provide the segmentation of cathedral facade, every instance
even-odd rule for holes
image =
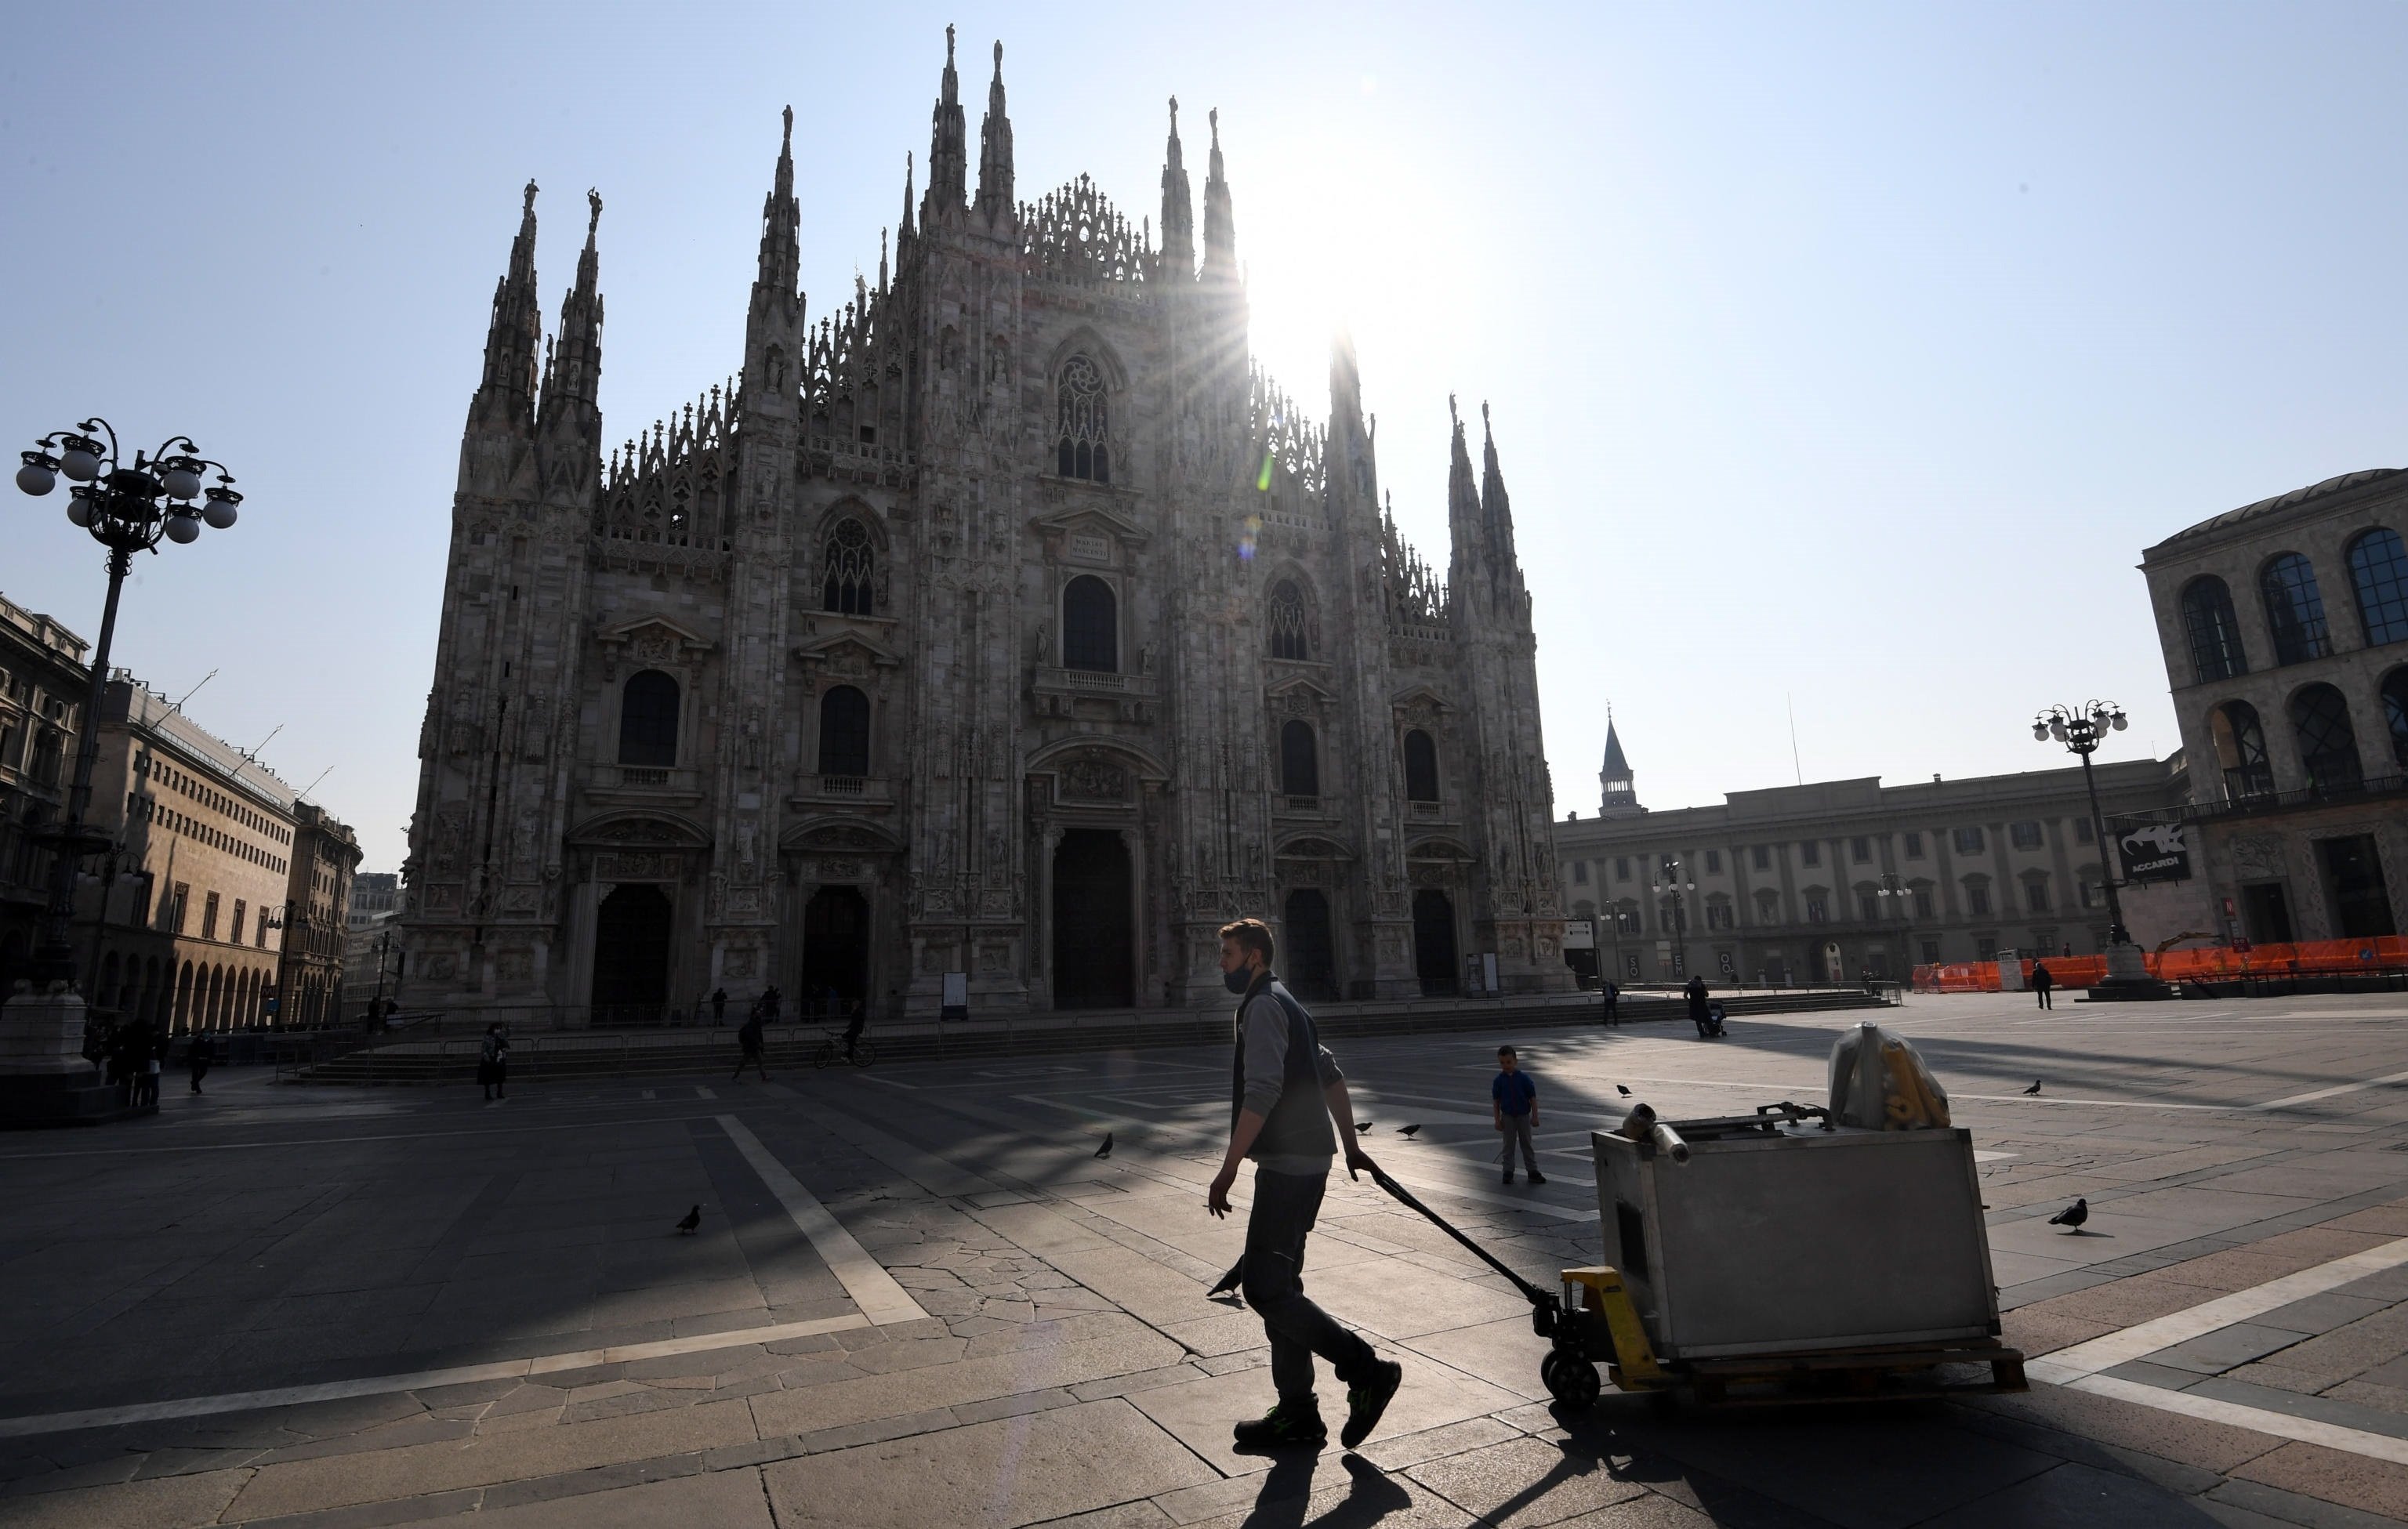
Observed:
[[[765,208],[740,374],[615,450],[605,447],[599,412],[598,197],[560,322],[546,342],[536,301],[534,186],[494,305],[482,377],[468,411],[406,879],[407,1001],[454,1009],[547,1007],[600,1022],[653,1021],[723,988],[738,1006],[772,984],[796,1007],[862,1004],[876,1016],[1059,1008],[1225,1004],[1215,931],[1232,917],[1263,916],[1280,931],[1282,971],[1321,999],[1415,996],[1487,979],[1509,993],[1568,987],[1529,609],[1493,436],[1477,471],[1458,417],[1447,489],[1452,549],[1443,581],[1400,540],[1383,505],[1351,348],[1334,350],[1327,423],[1314,423],[1252,363],[1231,203],[1214,123],[1198,236],[1173,101],[1157,230],[1132,228],[1083,177],[1030,203],[1017,200],[999,49],[973,169],[950,36],[922,196],[906,188],[895,254],[836,311],[813,319],[800,289],[790,116]]]

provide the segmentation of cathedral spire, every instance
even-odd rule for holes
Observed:
[[[914,234],[913,193],[913,174],[914,163],[911,153],[907,150],[907,166],[902,203],[902,210],[897,231],[896,243],[898,258],[904,242],[911,238]]]
[[[1481,494],[1484,527],[1493,568],[1498,571],[1518,567],[1510,502],[1502,479],[1488,406],[1484,400],[1484,464]]]
[[[1162,180],[1162,259],[1164,271],[1175,273],[1181,279],[1192,279],[1195,273],[1192,195],[1178,129],[1178,103],[1175,95],[1169,98],[1169,126]]]
[[[994,45],[994,75],[990,85],[988,107],[982,127],[982,152],[976,209],[992,227],[1011,216],[1014,207],[1012,131],[1006,108],[1005,88],[1001,77],[1002,43],[997,39]]]
[[[1207,277],[1217,277],[1224,280],[1235,280],[1236,272],[1234,223],[1229,189],[1225,175],[1224,160],[1217,131],[1217,107],[1207,114],[1211,129],[1211,143],[1204,210],[1204,271]]]
[[[515,428],[523,433],[533,424],[540,325],[534,262],[537,230],[534,204],[538,189],[531,179],[524,188],[522,222],[512,244],[507,271],[497,285],[491,315],[482,378],[471,407],[471,423]]]
[[[765,199],[757,281],[760,286],[791,293],[797,288],[799,262],[798,243],[799,209],[794,192],[794,168],[792,153],[793,111],[789,105],[782,112],[783,132],[771,191]]]
[[[957,212],[966,202],[966,124],[959,99],[958,79],[954,58],[955,28],[947,25],[947,57],[941,79],[940,92],[933,111],[930,180],[921,220],[924,227],[936,223],[943,214]]]
[[[1450,583],[1464,584],[1469,563],[1482,560],[1482,508],[1469,455],[1465,430],[1453,393],[1448,397],[1453,426],[1448,498],[1449,526],[1453,565],[1450,574]]]
[[[580,257],[575,282],[563,304],[554,351],[548,364],[539,415],[544,431],[574,426],[598,445],[599,416],[596,405],[604,306],[598,291],[598,221],[603,206],[597,191],[589,190],[589,231]]]

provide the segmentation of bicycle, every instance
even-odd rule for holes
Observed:
[[[823,1039],[811,1057],[814,1068],[825,1068],[840,1061],[850,1061],[853,1066],[867,1068],[875,1061],[875,1047],[865,1036],[855,1041],[849,1054],[842,1044],[840,1033],[833,1031],[823,1031]]]

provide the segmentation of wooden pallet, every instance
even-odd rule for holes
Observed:
[[[1674,1365],[1678,1386],[1705,1406],[1782,1405],[1978,1394],[2028,1390],[2022,1351],[1992,1343],[1977,1345],[1871,1348],[1698,1361]],[[1951,1380],[1948,1369],[1974,1365],[1987,1370],[1987,1381]]]

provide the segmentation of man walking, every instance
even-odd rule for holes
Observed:
[[[1531,1185],[1543,1185],[1546,1180],[1536,1164],[1532,1133],[1538,1122],[1535,1082],[1519,1069],[1516,1050],[1510,1045],[1499,1047],[1497,1055],[1500,1070],[1491,1084],[1496,1128],[1503,1136],[1503,1183],[1510,1185],[1514,1179],[1513,1158],[1517,1142]]]
[[[748,1064],[755,1068],[761,1080],[766,1083],[763,1021],[757,1003],[738,1031],[740,1051],[738,1064],[731,1077],[731,1081],[739,1079]]]
[[[724,987],[718,987],[710,993],[710,1000],[712,1015],[711,1024],[715,1027],[724,1026],[728,996]]]
[[[187,1062],[189,1079],[189,1092],[194,1094],[203,1093],[202,1083],[214,1061],[214,1039],[207,1031],[194,1034],[188,1051]]]
[[[1268,925],[1250,917],[1220,930],[1225,983],[1239,998],[1232,1075],[1232,1129],[1224,1163],[1209,1188],[1207,1208],[1216,1219],[1231,1213],[1228,1196],[1242,1159],[1256,1160],[1243,1264],[1243,1297],[1263,1320],[1271,1349],[1270,1375],[1279,1401],[1263,1418],[1236,1424],[1235,1442],[1247,1448],[1321,1447],[1327,1439],[1313,1389],[1315,1354],[1327,1361],[1348,1391],[1348,1414],[1340,1439],[1351,1450],[1369,1436],[1401,1383],[1401,1365],[1380,1359],[1366,1339],[1340,1325],[1305,1294],[1301,1281],[1306,1239],[1317,1218],[1331,1162],[1341,1140],[1350,1175],[1376,1167],[1356,1141],[1353,1107],[1335,1058],[1320,1045],[1312,1020],[1270,969],[1275,944]]]
[[[2037,1007],[2053,1010],[2053,990],[2056,980],[2043,963],[2036,960],[2029,983],[2035,994]]]
[[[1610,977],[1603,979],[1601,986],[1603,1016],[1603,1023],[1607,1026],[1618,1025],[1618,1004],[1619,991],[1618,984]]]
[[[1707,1007],[1708,988],[1701,975],[1693,975],[1684,989],[1687,1000],[1688,1015],[1701,1038],[1711,1033],[1711,1023]]]

